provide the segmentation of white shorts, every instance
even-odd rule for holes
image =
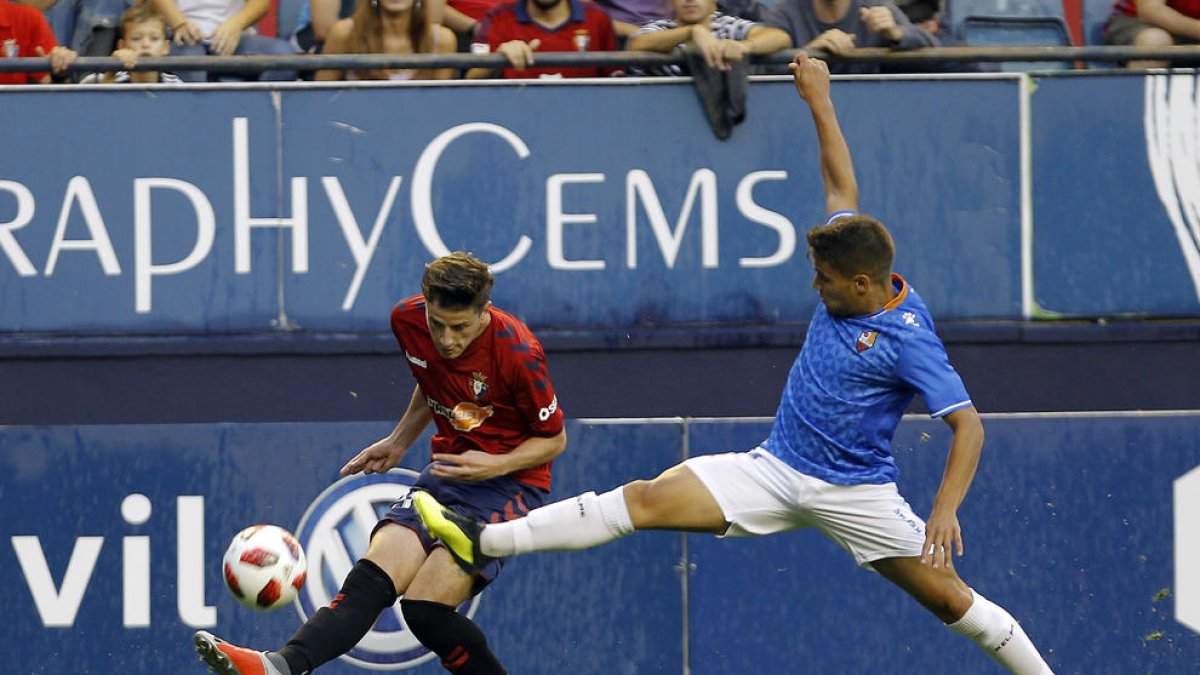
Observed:
[[[832,484],[799,472],[760,447],[751,451],[698,456],[683,462],[704,484],[717,502],[730,526],[723,537],[757,536],[814,526],[851,554],[859,565],[869,566],[870,562],[886,558],[920,556],[925,536],[925,522],[914,513],[894,483],[845,486]]]

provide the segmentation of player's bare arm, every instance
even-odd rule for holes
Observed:
[[[483,480],[512,473],[516,471],[541,465],[555,458],[565,450],[567,439],[565,429],[551,437],[542,437],[532,436],[506,454],[491,454],[477,449],[458,454],[432,453],[431,458],[434,463],[430,470],[432,474],[440,478],[474,481]]]
[[[823,61],[809,57],[803,52],[798,52],[789,66],[799,95],[809,106],[817,134],[821,168],[828,214],[844,211],[858,211],[858,189],[851,154],[839,124],[830,94],[830,76],[827,64]]]
[[[368,474],[386,472],[397,465],[411,446],[432,421],[432,414],[426,402],[425,397],[418,384],[414,389],[409,405],[401,419],[391,434],[364,449],[342,467],[339,473],[343,476],[362,472]]]
[[[926,526],[926,536],[922,551],[921,564],[931,564],[935,568],[944,567],[953,568],[952,557],[954,553],[961,556],[964,552],[961,530],[957,517],[957,510],[965,498],[976,473],[984,439],[984,431],[978,412],[972,405],[948,414],[944,418],[954,433],[942,481],[934,500],[934,504]]]

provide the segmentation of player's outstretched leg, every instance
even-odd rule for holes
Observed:
[[[993,659],[1011,672],[1021,675],[1053,675],[1052,671],[1018,622],[1007,611],[972,590],[973,600],[971,606],[959,620],[947,625],[951,630],[967,637],[976,643]]]
[[[457,563],[466,571],[474,574],[494,559],[481,553],[479,540],[484,524],[445,508],[429,492],[419,491],[414,494],[414,504],[428,532],[443,542]]]
[[[470,562],[477,567],[481,566],[478,561],[548,550],[580,550],[594,547],[628,535],[635,530],[625,499],[623,486],[600,495],[588,492],[534,509],[523,517],[497,523],[486,524],[472,521],[444,508],[431,497],[422,493],[416,494],[415,502],[429,532],[443,541],[457,560]]]
[[[227,642],[205,631],[197,631],[194,636],[194,646],[202,661],[206,663],[212,671],[220,675],[284,675],[268,658],[266,654],[237,646]]]

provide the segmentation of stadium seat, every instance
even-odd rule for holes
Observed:
[[[946,21],[955,36],[963,37],[963,25],[968,18],[975,17],[996,18],[994,17],[1056,18],[1063,23],[1065,30],[1065,14],[1062,0],[946,0]]]
[[[1072,42],[1066,22],[1062,0],[947,0],[946,8],[948,15],[947,22],[953,34],[969,46],[1070,46]],[[1055,70],[1071,69],[1072,63],[1063,61],[1040,62],[1007,62],[999,64],[1003,71]]]
[[[1061,18],[1049,17],[1014,17],[1002,16],[992,17],[970,16],[965,19],[962,25],[962,39],[967,46],[1019,46],[1023,47],[1042,46],[1070,46],[1071,42],[1065,22]],[[1002,71],[1067,70],[1073,66],[1070,61],[1049,61],[1023,62],[1003,62],[999,64]]]

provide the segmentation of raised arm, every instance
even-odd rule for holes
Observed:
[[[793,75],[796,88],[800,96],[809,106],[817,133],[820,163],[826,199],[827,215],[842,211],[858,211],[858,189],[849,148],[842,133],[830,95],[830,77],[827,64],[820,60],[810,58],[803,52],[798,52],[789,67]]]

